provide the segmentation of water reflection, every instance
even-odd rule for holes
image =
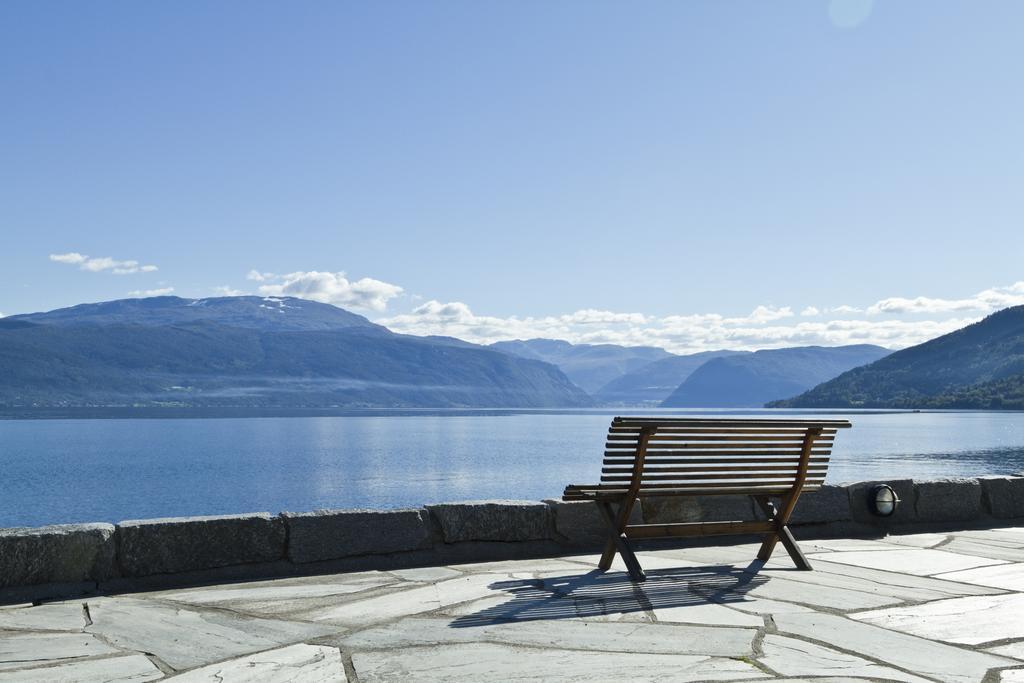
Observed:
[[[3,470],[0,527],[79,521],[115,521],[132,518],[325,508],[395,508],[448,500],[494,498],[537,499],[559,496],[566,483],[588,483],[598,480],[603,441],[612,411],[535,412],[477,411],[473,413],[204,419],[0,420]],[[1024,472],[1024,413],[833,413],[852,420],[854,427],[839,434],[828,481],[839,482],[867,479],[930,478]]]

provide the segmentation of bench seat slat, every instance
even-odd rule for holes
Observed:
[[[787,483],[792,486],[796,477],[795,472],[781,472],[777,473],[767,472],[708,472],[706,473],[671,474],[645,474],[642,479],[642,486],[654,481],[675,481],[684,482],[708,480],[720,480],[742,484],[744,480],[771,480],[776,483]],[[621,482],[625,483],[631,481],[632,477],[628,475],[609,474],[600,477],[601,482]],[[825,471],[818,471],[807,474],[806,481],[823,480],[825,476]]]
[[[683,466],[653,467],[645,466],[643,475],[654,474],[679,473],[697,473],[713,471],[730,472],[755,471],[776,471],[794,473],[798,472],[798,466],[795,462],[791,464],[771,465],[760,464],[742,465],[723,465],[711,464],[704,466]],[[632,467],[602,467],[601,474],[632,474]],[[827,465],[813,465],[808,468],[808,472],[821,471],[827,471]]]
[[[668,447],[668,449],[652,449],[647,451],[646,458],[653,458],[659,456],[666,456],[713,455],[717,454],[728,455],[734,454],[744,456],[798,456],[802,453],[800,449],[792,449],[788,447],[784,449],[761,449],[755,447],[727,445],[718,447],[712,446],[701,449],[677,449],[677,447]],[[634,458],[635,454],[629,451],[604,451],[604,458]],[[831,453],[831,449],[811,449],[811,455],[826,455]]]
[[[700,441],[755,442],[774,442],[772,441],[799,443],[803,442],[803,437],[791,435],[753,435],[715,434],[701,435],[697,438],[688,438],[684,435],[665,434],[658,432],[649,437],[649,441],[678,441],[685,442]],[[607,440],[611,442],[637,442],[637,437],[631,434],[609,434]],[[827,442],[832,441],[835,437],[823,437],[815,441]]]

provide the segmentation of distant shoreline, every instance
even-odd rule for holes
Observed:
[[[507,416],[545,414],[558,415],[637,415],[650,414],[686,416],[717,415],[775,415],[884,414],[933,413],[1006,413],[1023,411],[1003,410],[998,411],[961,409],[937,410],[889,409],[803,409],[733,408],[679,409],[614,407],[582,408],[253,408],[249,407],[227,408],[137,407],[70,407],[66,408],[0,408],[0,420],[119,419],[220,419],[314,417],[427,417]]]

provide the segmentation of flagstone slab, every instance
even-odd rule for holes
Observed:
[[[753,655],[754,628],[715,628],[687,625],[666,625],[643,623],[588,622],[572,619],[529,620],[514,622],[492,623],[440,618],[410,618],[341,637],[336,641],[344,650],[390,649],[434,645],[447,647],[455,644],[481,642],[518,646],[627,653],[682,654],[729,657],[748,657]]]
[[[968,570],[941,574],[937,578],[1015,591],[1024,591],[1024,563],[1016,563],[991,566]]]
[[[101,635],[105,640],[121,648],[153,653],[173,668],[181,670],[336,632],[337,628],[326,625],[242,616],[228,611],[191,609],[131,598],[103,598],[88,601],[93,624],[86,631]]]
[[[943,582],[928,578],[922,578],[874,570],[860,570],[870,573],[867,577],[828,571],[830,567],[850,567],[837,564],[826,567],[824,563],[816,564],[816,571],[764,571],[761,575],[785,580],[791,582],[812,585],[825,592],[835,589],[851,590],[874,595],[891,604],[902,601],[928,601],[964,595],[965,591],[954,585],[945,586]],[[905,585],[909,583],[914,583],[922,585]]]
[[[993,654],[1010,657],[1020,660],[1024,660],[1024,641],[1019,641],[1017,642],[1004,645],[986,648],[985,651]]]
[[[759,615],[800,612],[813,612],[813,608],[798,604],[745,595],[741,600],[735,600],[724,603],[728,608],[745,612],[750,614]]]
[[[819,608],[825,608],[839,610],[848,610],[867,609],[900,603],[900,599],[891,596],[830,586],[826,590],[815,584],[773,577],[764,583],[744,592],[745,595],[801,604]]]
[[[0,670],[24,668],[33,664],[88,657],[116,654],[120,652],[92,634],[80,633],[12,633],[0,635]]]
[[[322,645],[298,644],[266,651],[210,665],[171,677],[177,683],[344,683],[348,681],[340,651],[336,648]]]
[[[577,561],[577,557],[563,557],[561,558],[545,558],[521,560],[491,561],[487,562],[456,564],[451,567],[463,573],[482,573],[486,572],[506,574],[517,572],[578,571],[586,571],[585,562]]]
[[[931,548],[941,543],[943,543],[948,539],[948,535],[935,533],[922,533],[920,534],[899,534],[889,535],[885,537],[885,542],[891,544],[924,548]]]
[[[731,659],[721,659],[690,655],[615,653],[526,648],[484,643],[450,645],[444,648],[416,647],[384,651],[353,653],[353,665],[361,683],[391,683],[395,681],[414,680],[420,683],[442,682],[449,683],[477,683],[488,680],[518,682],[523,681],[572,682],[630,681],[634,683],[749,680],[769,677],[749,663]]]
[[[407,581],[422,582],[433,582],[461,576],[464,573],[454,569],[443,567],[422,567],[418,568],[395,570],[388,571],[388,573]]]
[[[1024,669],[1015,669],[1013,670],[1006,670],[1001,672],[999,680],[1002,683],[1024,683]]]
[[[859,621],[935,640],[971,645],[994,641],[1024,637],[1024,594],[1010,594],[991,596],[977,596],[944,600],[906,607],[857,613],[849,616]]]
[[[86,625],[86,618],[82,605],[77,603],[52,603],[42,605],[0,610],[0,630],[62,631],[81,631]]]
[[[846,564],[895,572],[925,576],[989,565],[1002,564],[1003,560],[976,557],[929,549],[901,549],[887,552],[858,551],[848,552],[834,552],[826,554],[813,554],[809,556],[812,564],[817,560]]]
[[[76,681],[101,681],[105,683],[140,682],[161,679],[164,675],[156,665],[146,656],[139,654],[79,660],[50,666],[4,671],[2,678],[5,683],[66,683]]]
[[[888,550],[900,550],[900,546],[883,541],[864,539],[850,539],[838,538],[807,541],[802,541],[800,545],[805,554],[827,551],[865,551]]]
[[[930,683],[926,679],[888,667],[881,666],[862,658],[840,652],[836,650],[793,638],[768,633],[762,641],[763,655],[757,659],[771,669],[783,675],[828,676],[838,675],[890,680],[911,683]]]
[[[492,586],[502,583],[503,577],[493,574],[484,573],[463,576],[434,584],[393,592],[379,596],[314,610],[304,614],[303,619],[349,626],[364,626],[387,621],[397,618],[434,611],[446,606],[481,598],[499,592],[501,588]]]
[[[915,599],[913,590],[904,594],[901,589],[923,590],[935,595],[939,598],[972,595],[995,594],[1001,592],[993,588],[947,580],[942,575],[930,577],[899,573],[825,561],[817,560],[814,572],[790,572],[785,576],[795,581],[813,581],[815,577],[827,575],[853,577],[884,587],[890,594],[908,599]]]
[[[398,584],[398,580],[383,573],[373,572],[352,577],[338,576],[338,580],[304,581],[284,580],[252,583],[150,594],[161,599],[196,605],[213,605],[261,615],[289,614],[324,606],[325,601],[336,602],[338,598],[347,599],[354,594]]]
[[[1024,562],[1024,538],[1017,541],[1015,545],[1000,541],[982,538],[969,538],[955,537],[950,542],[942,547],[943,551],[988,558],[1004,560],[1011,562]]]
[[[841,643],[844,650],[850,651],[895,667],[948,683],[978,683],[990,669],[1016,665],[1014,660],[985,653],[970,651],[960,647],[936,642],[915,636],[885,629],[839,616],[820,613],[779,614],[772,617],[780,633],[796,635],[823,643]]]
[[[652,610],[658,623],[699,624],[722,626],[734,626],[757,627],[763,626],[763,620],[757,615],[740,612],[720,604],[710,603],[672,607],[656,608]]]

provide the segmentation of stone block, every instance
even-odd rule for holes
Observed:
[[[598,546],[608,539],[607,528],[596,503],[591,501],[564,501],[553,499],[543,501],[550,506],[554,517],[555,530],[560,540],[564,540],[571,545],[584,546]],[[644,524],[641,501],[637,501],[631,512],[629,524]]]
[[[921,522],[967,521],[979,518],[982,514],[982,486],[978,479],[946,479],[942,480],[915,482],[917,520]]]
[[[790,519],[790,523],[795,525],[806,524],[820,524],[850,521],[852,517],[849,492],[846,486],[823,485],[820,489],[803,493],[799,498],[793,513]]]
[[[754,503],[750,496],[654,496],[643,499],[643,512],[645,523],[652,524],[683,522],[730,521],[755,519]]]
[[[285,552],[286,529],[283,520],[268,513],[123,521],[117,525],[120,567],[126,576],[135,576],[203,570],[234,565],[270,562],[283,559]]]
[[[850,510],[854,521],[879,526],[887,526],[892,524],[913,522],[917,520],[917,514],[915,508],[915,491],[914,482],[908,478],[899,480],[858,482],[846,485],[849,495]],[[889,517],[879,517],[872,512],[869,506],[869,499],[872,489],[879,484],[887,484],[893,488],[900,501],[894,514]]]
[[[1012,476],[1014,477],[989,477],[981,478],[982,496],[984,506],[992,516],[1001,519],[1019,518],[1024,517],[1024,477]]]
[[[292,562],[303,563],[330,560],[359,555],[395,553],[423,549],[431,546],[427,511],[422,509],[384,511],[344,510],[320,510],[308,513],[282,513],[288,532],[288,557]]]
[[[449,543],[467,541],[519,541],[552,539],[554,535],[551,510],[544,502],[498,500],[494,501],[473,501],[430,505],[426,507],[441,526],[444,542]]]
[[[95,523],[45,526],[36,528],[16,528],[0,529],[0,587],[105,580],[116,574],[115,556],[114,525]]]

